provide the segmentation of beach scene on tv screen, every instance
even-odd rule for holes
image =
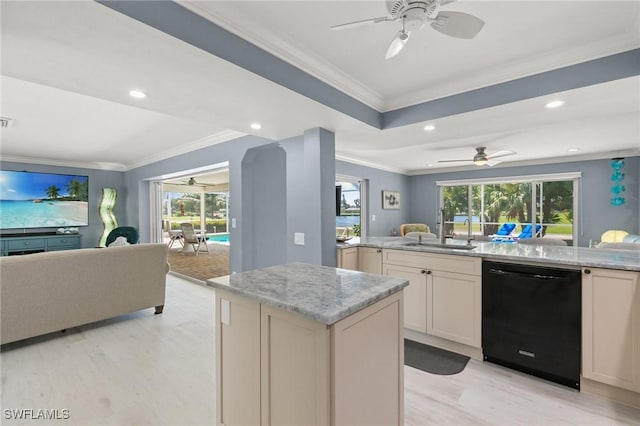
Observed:
[[[63,227],[88,226],[88,177],[71,175],[7,171],[0,171],[0,229]]]

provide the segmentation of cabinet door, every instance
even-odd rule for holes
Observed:
[[[404,326],[405,328],[425,333],[427,332],[427,274],[425,269],[384,264],[383,267],[383,275],[403,278],[409,280],[409,285],[404,288]]]
[[[261,425],[328,425],[330,417],[330,332],[328,326],[293,313],[262,304],[261,309],[261,408]]]
[[[481,348],[481,276],[453,273],[434,270],[427,270],[427,333],[436,336],[478,348]]]
[[[588,268],[583,270],[582,315],[582,339],[583,377],[629,390],[640,391],[640,288],[639,279],[640,273],[631,271],[618,271]]]
[[[360,247],[358,250],[358,271],[365,272],[375,274],[382,274],[382,250],[377,248]]]
[[[339,262],[338,267],[340,268],[354,270],[358,270],[358,248],[356,247],[347,248],[339,249]]]
[[[216,375],[216,410],[217,424],[232,425],[260,424],[260,303],[216,289],[215,295]]]
[[[402,324],[402,292],[390,296],[341,320],[332,326],[332,336],[334,356],[332,364],[333,412],[332,425],[404,425],[403,413],[404,401],[404,335]]]

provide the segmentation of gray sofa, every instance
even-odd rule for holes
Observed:
[[[139,244],[121,247],[94,248],[48,252],[18,256],[0,257],[0,345],[101,320],[155,306],[155,313],[161,313],[165,302],[166,275],[168,271],[166,246],[162,244]]]

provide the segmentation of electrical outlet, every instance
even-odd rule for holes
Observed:
[[[297,245],[303,245],[305,244],[304,239],[304,233],[296,233],[298,232],[294,233],[294,244]]]

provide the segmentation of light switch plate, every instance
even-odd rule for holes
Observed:
[[[304,233],[296,233],[298,232],[294,233],[294,244],[297,245],[303,245],[305,244],[304,239]]]
[[[226,325],[230,325],[230,301],[225,299],[221,299],[221,323]]]
[[[232,218],[231,221],[231,226],[232,228],[236,228],[236,218]]]
[[[372,215],[372,222],[376,220],[376,216],[374,215]]]

